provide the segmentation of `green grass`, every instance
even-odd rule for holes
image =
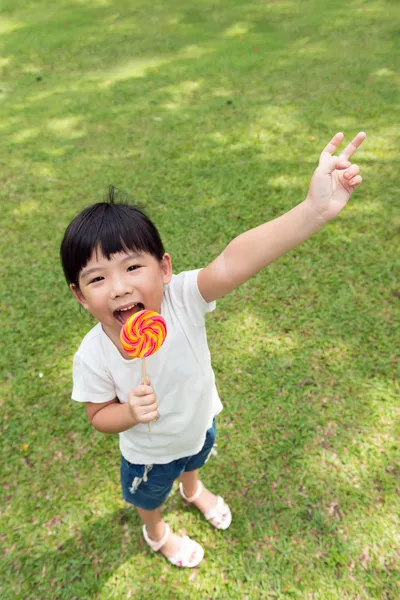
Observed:
[[[388,0],[318,1],[174,1],[72,0],[37,1],[3,0],[0,18],[1,268],[2,469],[3,473],[1,599],[213,599],[396,600],[400,597],[399,548],[399,417],[396,372],[398,284],[395,261],[398,207],[399,62],[397,2]],[[218,303],[218,310],[208,318],[209,343],[224,409],[218,424],[218,456],[204,468],[203,481],[229,501],[235,520],[227,532],[214,531],[173,494],[165,506],[165,517],[176,530],[186,531],[205,546],[206,559],[194,572],[176,570],[158,555],[151,554],[140,535],[138,516],[120,499],[117,437],[98,433],[90,427],[82,407],[70,400],[72,355],[92,323],[82,316],[64,281],[58,259],[59,243],[68,221],[87,204],[102,198],[110,182],[144,205],[158,225],[177,272],[206,265],[236,235],[287,210],[303,199],[320,151],[336,131],[344,130],[347,141],[362,129],[369,135],[357,157],[365,181],[338,220]]]

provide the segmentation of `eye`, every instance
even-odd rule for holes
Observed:
[[[95,278],[88,283],[91,283],[89,284],[96,283],[103,280],[104,278],[100,276]]]
[[[130,265],[132,266],[128,267],[127,271],[130,272],[128,271],[133,271],[139,269],[140,267],[140,265]]]

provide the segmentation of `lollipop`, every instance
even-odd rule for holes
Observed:
[[[155,353],[161,347],[165,340],[167,333],[166,323],[163,317],[155,311],[142,310],[131,316],[124,325],[120,334],[120,339],[123,349],[130,355],[136,358],[142,358],[142,378],[144,384],[147,377],[146,371],[145,358]],[[148,422],[149,432],[151,432],[151,424]]]

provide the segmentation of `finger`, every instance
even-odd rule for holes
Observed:
[[[154,395],[149,395],[147,396],[143,396],[137,397],[139,396],[130,397],[128,401],[131,406],[135,408],[135,410],[140,408],[141,407],[145,407],[150,405],[156,402]]]
[[[138,397],[147,396],[145,395],[153,394],[154,392],[153,388],[149,386],[143,385],[139,385],[134,391],[134,395]]]
[[[158,410],[158,405],[156,402],[152,402],[150,405],[143,407],[142,408],[142,414],[146,415],[152,412],[157,412]]]
[[[143,407],[147,407],[151,405],[156,403],[156,399],[154,395],[151,395],[147,396],[141,397],[138,405]]]
[[[331,156],[326,160],[322,160],[318,168],[324,173],[333,173],[334,169],[342,170],[350,167],[351,163],[347,161],[340,160],[337,156]]]
[[[144,415],[143,414],[142,421],[143,423],[147,423],[151,421],[156,420],[158,415],[158,411],[153,411],[149,413]]]
[[[351,166],[351,162],[350,162],[346,160],[341,160],[337,157],[332,157],[331,161],[335,164],[335,168],[339,170],[343,170],[346,169]]]
[[[355,164],[354,164],[343,173],[344,178],[348,180],[352,179],[353,177],[359,174],[360,170],[359,166]]]
[[[363,142],[365,140],[366,136],[365,132],[359,132],[356,136],[346,147],[339,155],[339,159],[345,159],[345,160],[349,159],[349,157],[353,155]]]
[[[333,155],[333,154],[337,149],[338,145],[340,144],[343,139],[344,135],[342,132],[338,132],[331,140],[323,150],[320,156],[320,159],[326,159]]]
[[[350,186],[356,187],[359,186],[362,182],[362,178],[359,174],[349,181]]]

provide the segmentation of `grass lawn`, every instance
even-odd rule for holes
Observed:
[[[395,264],[399,185],[399,6],[394,0],[307,1],[163,0],[3,0],[0,17],[1,269],[2,476],[3,484],[1,541],[5,556],[0,567],[1,599],[210,599],[399,600],[400,594],[399,410],[396,365],[399,331],[396,311],[400,296]],[[335,132],[344,130],[347,142],[361,129],[369,136],[354,160],[361,165],[364,182],[342,214],[325,229],[222,300],[208,320],[209,343],[224,409],[218,420],[218,453],[203,470],[203,481],[229,501],[235,519],[227,532],[214,531],[173,492],[164,509],[170,526],[197,539],[205,547],[205,560],[195,571],[175,569],[148,549],[140,534],[139,518],[120,496],[118,438],[92,430],[81,405],[70,400],[72,356],[92,323],[69,294],[58,260],[59,244],[68,221],[83,207],[103,197],[110,183],[128,192],[156,221],[176,271],[205,266],[238,233],[278,216],[303,200],[320,152]]]

